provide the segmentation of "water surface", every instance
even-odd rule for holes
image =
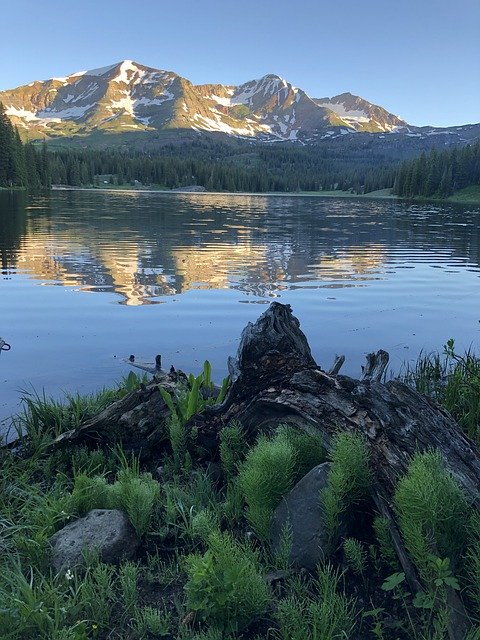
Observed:
[[[218,380],[226,373],[226,356],[235,353],[242,328],[259,315],[272,300],[290,304],[308,338],[317,362],[328,368],[337,352],[346,354],[345,374],[358,375],[366,352],[383,348],[390,352],[392,370],[397,372],[405,361],[413,361],[421,350],[439,349],[452,336],[460,347],[478,346],[480,311],[478,301],[480,290],[480,209],[456,205],[434,206],[371,200],[207,194],[116,193],[70,191],[29,199],[24,194],[0,192],[0,334],[13,348],[0,356],[0,421],[18,410],[21,391],[35,389],[57,397],[64,391],[90,392],[121,378],[129,370],[123,359],[131,353],[146,360],[161,352],[165,364],[196,372],[208,357]]]

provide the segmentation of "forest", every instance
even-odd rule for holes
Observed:
[[[176,144],[171,143],[148,151],[115,147],[109,149],[56,147],[46,143],[23,143],[17,129],[11,123],[0,103],[0,188],[48,189],[51,185],[86,186],[131,186],[167,189],[198,185],[209,191],[242,192],[294,192],[349,191],[355,194],[369,193],[376,190],[393,188],[393,194],[404,198],[447,198],[457,191],[480,183],[480,140],[471,145],[440,150],[435,147],[417,157],[400,162],[398,155],[371,151],[368,144],[350,147],[336,144],[300,147],[283,144],[260,144],[243,141],[224,141],[207,137]]]
[[[455,147],[449,150],[439,151],[434,147],[428,154],[422,153],[419,158],[405,162],[401,165],[396,174],[393,190],[394,194],[403,197],[423,197],[446,198],[461,189],[480,184],[480,140],[474,144],[459,148]]]
[[[0,102],[0,188],[27,188],[34,190],[51,187],[50,170],[50,161],[46,145],[42,145],[39,153],[32,144],[22,144],[18,130],[14,128],[5,112],[4,106]]]

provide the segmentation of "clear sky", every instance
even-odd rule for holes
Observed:
[[[480,122],[480,0],[305,0],[40,0],[1,0],[2,26],[0,40],[0,89],[12,88],[32,81],[103,66],[125,59],[176,72],[195,83],[239,84],[275,72],[314,97],[326,97],[349,91],[384,107],[412,124],[444,126]]]

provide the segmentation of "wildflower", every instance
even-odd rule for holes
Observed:
[[[65,574],[65,579],[68,581],[72,580],[74,577],[74,576],[73,572],[69,569],[68,569]]]

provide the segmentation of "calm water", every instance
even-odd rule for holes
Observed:
[[[258,316],[273,299],[291,303],[319,363],[328,368],[336,353],[346,353],[345,374],[358,375],[366,352],[383,347],[390,352],[392,370],[399,370],[403,362],[414,360],[421,350],[440,349],[447,339],[454,336],[459,347],[478,346],[480,327],[480,209],[455,206],[409,205],[387,201],[196,194],[133,194],[82,192],[53,192],[51,196],[26,200],[24,194],[0,193],[0,250],[2,273],[0,280],[0,335],[12,345],[11,351],[0,356],[0,420],[18,410],[21,390],[44,389],[48,395],[60,395],[62,391],[91,391],[120,378],[130,369],[122,360],[131,353],[146,360],[161,352],[165,366],[172,364],[188,371],[198,371],[206,357],[212,362],[216,379],[226,374],[226,356],[235,353],[242,327]]]

